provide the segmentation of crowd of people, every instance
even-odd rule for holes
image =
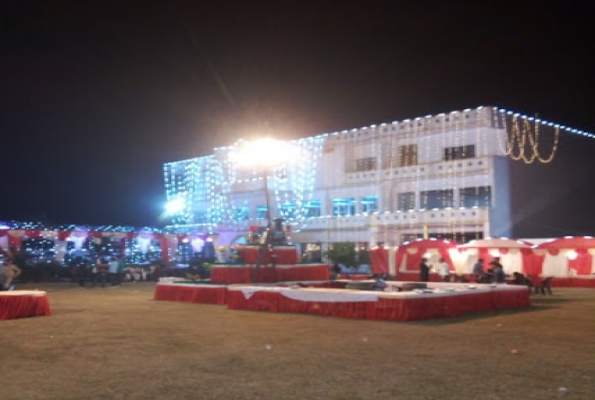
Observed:
[[[474,264],[472,272],[473,281],[476,283],[505,283],[507,278],[499,257],[495,257],[489,262],[487,271],[485,268],[485,260],[481,258]],[[436,271],[440,276],[443,282],[448,282],[453,281],[449,266],[445,259],[440,258],[437,266]],[[428,259],[423,257],[419,266],[420,282],[429,282],[430,271],[433,269],[428,263]],[[523,275],[519,273],[512,274],[515,279],[519,279],[517,275]]]
[[[474,265],[472,273],[476,282],[479,283],[506,283],[506,276],[502,265],[500,261],[499,257],[495,257],[491,262],[490,260],[488,271],[484,270],[484,259],[480,258],[478,260]]]
[[[122,255],[99,255],[94,259],[81,256],[69,258],[64,265],[57,264],[29,266],[22,254],[14,249],[9,252],[3,252],[0,256],[0,290],[14,290],[17,283],[22,282],[36,282],[45,280],[70,281],[76,283],[81,287],[110,287],[119,286],[126,282],[138,282],[149,281],[158,282],[160,277],[171,276],[196,280],[204,280],[210,277],[208,265],[214,262],[214,258],[205,258],[202,253],[194,254],[187,265],[181,265],[161,260],[140,264],[132,264]]]
[[[442,282],[450,282],[451,280],[450,268],[449,265],[444,258],[440,258],[437,266],[436,271],[441,278]],[[432,269],[428,263],[428,259],[424,257],[421,261],[419,268],[420,272],[420,282],[428,282],[431,269]]]
[[[105,257],[100,255],[93,264],[87,260],[70,268],[73,281],[78,283],[82,287],[97,287],[118,286],[125,282],[158,281],[161,276],[175,276],[179,273],[165,263],[158,261],[154,262],[149,265],[126,265],[124,257],[120,256]],[[489,268],[485,270],[484,259],[479,258],[473,267],[472,274],[474,283],[506,283],[506,274],[498,256],[489,262]],[[420,282],[428,282],[432,269],[439,274],[443,282],[453,281],[450,270],[449,265],[444,258],[440,258],[436,267],[432,268],[425,257],[421,259],[419,267]],[[9,257],[4,257],[0,274],[0,290],[14,290],[14,280],[21,275],[22,271]],[[189,264],[184,274],[185,277],[195,280],[204,280],[208,275],[204,266],[206,261],[200,257],[194,257]],[[525,284],[527,279],[522,273],[514,272],[512,283]],[[336,264],[331,267],[331,279],[336,279],[340,272],[340,267]],[[374,275],[372,279],[376,279],[376,289],[382,289],[383,281],[387,278]]]
[[[86,262],[70,268],[72,280],[76,282],[82,287],[108,287],[119,286],[124,282],[158,281],[161,276],[165,275],[168,268],[165,264],[159,261],[154,262],[148,265],[130,265],[126,263],[123,257],[98,257],[95,263]]]

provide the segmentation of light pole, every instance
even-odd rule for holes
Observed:
[[[270,205],[270,200],[268,184],[268,175],[271,169],[267,168],[263,168],[263,172],[264,176],[263,175],[264,187],[265,197],[266,211],[266,215],[267,225],[266,229],[268,234],[270,230],[272,227],[272,221]]]
[[[270,207],[270,200],[268,184],[268,175],[276,168],[295,162],[299,154],[298,150],[295,146],[288,142],[269,138],[262,139],[251,141],[242,140],[236,143],[231,151],[230,158],[235,167],[240,168],[255,168],[263,174],[265,198],[267,209],[266,215],[267,219],[267,226],[272,226],[272,217]]]
[[[252,141],[239,141],[234,147],[230,155],[231,160],[237,168],[254,168],[263,174],[263,182],[266,207],[266,219],[267,223],[264,240],[261,243],[259,254],[259,261],[254,272],[254,278],[257,275],[259,266],[265,262],[266,258],[267,252],[273,251],[273,226],[269,188],[268,176],[274,169],[295,161],[299,153],[295,147],[288,142],[268,138]],[[271,265],[275,266],[274,257]]]

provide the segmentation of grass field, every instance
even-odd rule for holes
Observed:
[[[0,321],[0,400],[139,399],[328,399],[332,400],[369,399],[595,399],[595,289],[554,289],[554,296],[533,296],[533,307],[524,310],[476,314],[462,318],[406,323],[354,320],[294,314],[234,311],[221,306],[153,301],[153,283],[126,283],[123,287],[82,289],[68,283],[55,284],[20,285],[20,289],[37,288],[48,291],[53,316]]]

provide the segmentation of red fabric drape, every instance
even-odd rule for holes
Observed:
[[[451,272],[455,271],[454,265],[450,256],[449,250],[457,248],[458,243],[439,240],[421,240],[400,246],[396,254],[397,280],[410,280],[419,281],[419,266],[421,262],[421,258],[430,250],[438,252],[439,256],[445,260],[449,266]],[[402,261],[407,254],[405,271],[402,270]],[[432,276],[436,274],[431,274],[430,281],[439,281],[440,277]],[[413,254],[407,250],[414,249],[417,251]]]
[[[28,229],[30,230],[25,230],[25,236],[29,238],[39,238],[41,234],[41,231],[36,229]]]
[[[420,247],[415,255],[408,252],[402,254],[397,266],[397,276],[398,280],[409,281],[419,281],[420,277],[419,270],[419,266],[424,255],[428,252],[429,248]],[[441,249],[437,249],[440,255],[449,265],[449,270],[454,271],[454,267],[447,249],[439,248]],[[400,271],[399,267],[405,254],[407,255],[406,260],[406,272]],[[430,281],[434,281],[436,282],[441,281],[440,277],[434,272],[430,274]]]
[[[164,260],[169,261],[170,259],[169,247],[169,243],[168,239],[166,235],[159,235],[159,239],[161,254],[161,258]]]
[[[259,268],[255,281],[262,283],[284,282],[305,281],[321,281],[328,280],[330,277],[328,266],[324,264],[300,264],[290,268],[279,267],[273,268],[264,266]],[[255,266],[250,265],[244,266],[216,266],[211,269],[211,282],[216,283],[228,284],[249,283],[253,283],[253,277]]]
[[[389,248],[380,247],[370,251],[372,272],[376,274],[388,274],[389,270]]]
[[[73,232],[71,231],[63,231],[59,230],[58,232],[57,230],[57,236],[58,240],[63,241],[67,239],[70,235]]]
[[[46,296],[26,296],[4,295],[0,295],[0,320],[14,319],[39,316],[50,316],[51,312],[48,300]]]
[[[10,235],[8,236],[9,248],[15,248],[18,250],[20,250],[22,245],[22,238],[23,237]]]
[[[569,269],[573,269],[577,271],[577,275],[590,275],[592,267],[592,257],[585,249],[577,250],[577,257],[574,259],[568,259],[568,265]]]
[[[421,259],[426,252],[426,248],[418,248],[416,253],[412,254],[408,252],[405,252],[402,255],[403,258],[406,253],[406,267],[407,273],[400,270],[402,262],[402,257],[399,262],[398,267],[398,271],[397,275],[401,280],[400,273],[411,274],[415,271],[419,271],[419,266],[421,262]],[[414,280],[419,280],[419,272],[417,272],[417,278]]]
[[[243,310],[300,313],[322,315],[338,317],[379,320],[410,321],[454,317],[471,313],[505,309],[526,307],[530,306],[530,298],[527,290],[520,290],[512,292],[493,291],[480,293],[451,296],[394,299],[386,298],[379,298],[377,302],[308,302],[290,299],[279,293],[271,292],[255,292],[247,299],[240,290],[229,290],[227,298],[228,308]]]
[[[267,251],[265,262],[270,263],[276,256],[276,263],[282,265],[296,264],[298,261],[297,249],[293,247],[276,246],[272,251]],[[239,249],[241,259],[244,263],[251,264],[256,264],[259,258],[260,246],[244,246]]]
[[[154,300],[160,300],[186,302],[195,303],[211,304],[226,305],[227,287],[214,287],[206,285],[202,286],[196,284],[196,287],[176,285],[168,285],[158,284],[155,289]]]
[[[577,257],[574,259],[568,259],[568,268],[576,270],[577,275],[587,276],[592,275],[592,255],[585,249],[576,249]],[[545,255],[533,254],[531,256],[523,257],[526,266],[525,269],[525,274],[535,276],[541,275],[543,272],[543,264],[545,260]],[[547,252],[552,255],[560,255],[560,251],[557,249],[547,249]],[[552,254],[552,251],[556,253]]]

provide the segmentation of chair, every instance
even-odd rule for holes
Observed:
[[[551,286],[553,279],[553,277],[549,276],[551,277],[547,277],[540,282],[539,284],[535,284],[534,286],[535,290],[535,294],[537,294],[540,290],[542,295],[546,295],[546,291],[551,295],[553,295],[552,291]]]

